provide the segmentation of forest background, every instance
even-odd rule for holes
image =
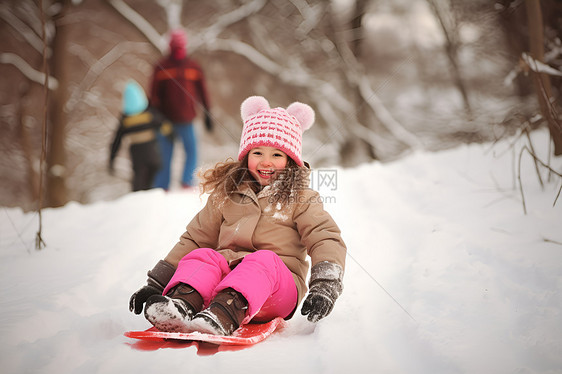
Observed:
[[[263,95],[275,106],[284,106],[296,100],[310,104],[317,112],[316,125],[307,133],[303,153],[314,168],[336,166],[351,167],[375,160],[385,162],[398,159],[411,151],[448,149],[462,143],[495,141],[510,135],[525,136],[534,129],[548,126],[551,138],[548,155],[562,155],[562,133],[559,117],[562,52],[562,2],[553,0],[336,0],[332,1],[306,0],[214,0],[210,1],[144,0],[10,0],[0,3],[0,176],[0,206],[17,206],[27,211],[49,206],[54,208],[72,201],[83,203],[114,199],[130,191],[131,168],[125,143],[117,157],[115,177],[107,172],[109,148],[120,115],[122,91],[127,80],[135,79],[147,90],[153,66],[167,51],[168,33],[179,26],[187,31],[189,53],[201,64],[207,79],[215,126],[212,132],[206,132],[199,118],[195,123],[199,137],[200,166],[210,166],[236,154],[242,126],[238,105],[249,95]],[[537,160],[547,166],[550,160]],[[532,142],[527,150],[533,153]]]

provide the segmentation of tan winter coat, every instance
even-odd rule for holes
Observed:
[[[346,247],[340,235],[340,230],[330,215],[324,210],[320,195],[312,189],[301,190],[291,203],[284,207],[277,203],[272,203],[272,192],[268,186],[256,195],[249,187],[245,187],[224,201],[219,201],[215,195],[211,194],[205,207],[192,219],[179,241],[164,260],[177,267],[179,261],[188,253],[198,248],[206,247],[215,249],[225,257],[232,268],[238,264],[245,255],[258,250],[270,250],[276,253],[291,271],[298,290],[298,304],[307,292],[306,280],[308,270],[307,253],[310,257],[313,265],[324,260],[335,263],[345,268]]]

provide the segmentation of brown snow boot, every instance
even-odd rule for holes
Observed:
[[[175,331],[186,331],[186,323],[192,319],[194,315],[202,309],[203,303],[203,298],[197,291],[187,284],[179,283],[168,292],[165,296],[159,295],[152,296],[147,300],[145,308],[145,318],[161,331],[177,332]]]
[[[190,323],[190,330],[202,332],[217,335],[231,335],[240,326],[246,315],[248,308],[248,303],[242,294],[231,288],[227,288],[217,294],[211,303],[208,308],[196,314]]]

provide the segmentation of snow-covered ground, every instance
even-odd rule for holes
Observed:
[[[148,321],[127,311],[129,296],[145,282],[146,272],[169,251],[193,215],[202,207],[204,200],[195,192],[155,190],[129,194],[117,200],[84,206],[75,203],[43,211],[43,237],[48,247],[38,252],[33,248],[39,217],[13,208],[0,209],[0,360],[2,373],[288,373],[562,373],[562,200],[552,207],[562,181],[541,171],[545,187],[541,188],[530,155],[524,154],[521,174],[527,211],[525,216],[517,179],[518,156],[524,140],[509,140],[497,144],[471,145],[437,153],[415,153],[391,164],[372,163],[352,169],[325,169],[315,171],[313,182],[326,198],[325,205],[339,224],[349,249],[344,292],[331,315],[314,326],[298,314],[285,329],[254,347],[236,351],[221,351],[210,355],[210,347],[171,344],[145,344],[122,336],[125,331],[149,328]],[[535,132],[532,139],[543,160],[547,160],[547,132]],[[562,171],[562,158],[552,159],[555,170]]]

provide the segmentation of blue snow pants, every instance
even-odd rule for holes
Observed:
[[[197,163],[197,147],[194,127],[192,123],[174,123],[173,127],[174,135],[174,139],[180,138],[184,148],[186,157],[184,162],[184,166],[181,181],[183,186],[193,186],[194,173]],[[174,143],[168,137],[158,134],[162,163],[162,167],[156,175],[154,181],[154,187],[168,190],[171,176],[171,165]]]

